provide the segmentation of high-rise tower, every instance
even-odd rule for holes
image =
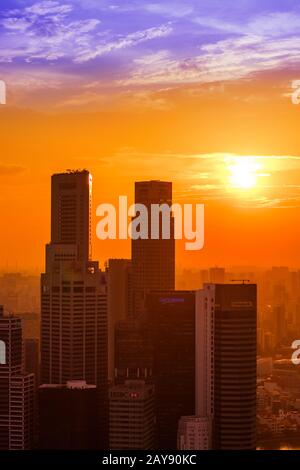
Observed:
[[[91,260],[90,225],[91,192],[92,178],[87,170],[52,175],[51,242],[46,248],[46,271],[41,278],[41,359],[42,365],[41,378],[42,384],[64,384],[68,381],[77,380],[84,380],[89,384],[97,386],[99,399],[101,428],[100,433],[103,445],[107,436],[108,398],[107,345],[108,340],[107,323],[107,287],[106,274],[100,271],[98,263]]]
[[[214,449],[229,450],[250,450],[256,448],[256,327],[257,323],[256,290],[256,284],[205,284],[204,289],[197,292],[196,297],[196,416],[209,419],[212,426],[212,444]]]
[[[171,208],[172,204],[172,183],[159,181],[135,182],[135,204],[143,204],[148,210],[148,239],[142,239],[132,240],[132,255],[133,281],[132,285],[133,291],[133,311],[135,316],[142,312],[144,309],[146,293],[152,290],[171,290],[175,289],[175,250],[174,227],[174,218],[170,212],[170,237],[165,239],[162,236],[161,228],[157,239],[151,238],[152,221],[151,218],[151,206],[155,204],[158,205],[165,205]]]

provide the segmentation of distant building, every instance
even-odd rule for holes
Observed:
[[[98,445],[98,399],[96,385],[87,385],[85,381],[69,381],[66,385],[44,384],[39,387],[39,405],[40,449],[45,450],[80,450],[97,449]]]
[[[211,422],[208,418],[204,418],[193,416],[185,416],[180,418],[178,429],[178,442],[177,446],[178,450],[207,450],[211,449]]]
[[[282,360],[277,360],[273,362],[273,366],[272,375],[273,379],[281,386],[285,389],[296,392],[299,390],[300,384],[300,372],[299,367],[294,365],[290,359],[280,359]]]
[[[225,283],[225,268],[217,267],[213,267],[209,269],[209,282],[215,284],[221,284]]]
[[[0,277],[0,304],[5,306],[7,311],[12,312],[19,315],[24,312],[31,312],[38,313],[40,309],[40,301],[39,276],[29,276],[16,272],[11,273],[3,273]],[[23,334],[26,336],[26,330]]]
[[[23,339],[25,340],[30,339],[39,340],[40,336],[40,327],[41,329],[40,320],[41,320],[40,313],[24,312],[20,313],[18,313],[18,317],[22,319],[22,325]],[[40,306],[39,304],[39,308],[40,310]]]
[[[110,412],[110,419],[109,446],[110,450],[153,450],[155,447],[155,401],[154,386],[147,384],[143,381],[126,381],[125,384],[112,387],[109,394]]]
[[[0,307],[0,342],[2,346],[2,352],[0,364],[0,450],[27,450],[31,449],[33,445],[34,429],[34,388],[35,386],[33,374],[25,374],[23,370],[22,343],[22,328],[21,319],[13,316],[5,316],[3,312],[3,307]]]
[[[275,321],[275,337],[276,343],[277,345],[281,344],[284,340],[286,336],[287,330],[287,322],[285,308],[283,304],[279,305],[275,305],[273,309],[273,313]]]
[[[260,379],[270,377],[272,373],[273,361],[272,357],[262,357],[257,359],[257,377]]]

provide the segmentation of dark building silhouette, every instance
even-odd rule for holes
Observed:
[[[155,292],[149,294],[146,301],[147,317],[153,344],[154,360],[153,371],[155,387],[156,402],[158,449],[164,450],[177,449],[177,435],[178,423],[181,416],[195,415],[195,293],[191,291],[166,291],[164,292]]]
[[[34,374],[35,381],[34,400],[34,448],[38,447],[38,389],[40,382],[40,343],[39,339],[31,339],[23,338],[24,346],[24,369],[27,374]],[[22,326],[25,324],[23,319]]]
[[[43,450],[50,449],[67,450],[79,450],[96,449],[98,445],[98,399],[96,386],[92,385],[88,385],[83,381],[69,381],[66,385],[44,384],[39,387],[39,407],[40,411],[39,416],[40,442],[39,447]]]
[[[173,290],[175,287],[175,251],[174,228],[174,218],[170,216],[170,239],[162,239],[161,222],[160,224],[159,239],[151,239],[151,204],[172,206],[172,183],[159,181],[135,182],[135,204],[143,204],[148,210],[148,239],[142,239],[132,240],[133,294],[133,312],[134,316],[138,316],[144,309],[146,293],[153,290]]]
[[[135,320],[128,319],[117,323],[115,331],[115,379],[116,383],[122,383],[126,380],[142,379],[151,383],[153,370],[153,346],[151,340],[150,332],[148,324],[143,319]]]
[[[24,366],[27,373],[33,373],[35,377],[35,381],[36,387],[38,387],[40,378],[40,343],[38,339],[25,339],[24,342],[25,362]]]
[[[27,450],[32,449],[34,433],[34,375],[24,373],[23,368],[22,345],[22,324],[20,319],[11,315],[7,316],[4,315],[2,306],[0,306],[0,414],[0,450]]]
[[[109,259],[107,270],[108,280],[108,329],[109,337],[108,335],[109,355],[109,376],[110,380],[114,380],[115,358],[115,329],[118,322],[128,319],[131,311],[131,299],[132,301],[131,292],[131,260],[127,259]]]
[[[256,284],[206,284],[202,290],[196,292],[196,415],[208,419],[212,426],[212,445],[214,449],[227,450],[250,450],[256,448],[256,361],[257,311]]]
[[[110,389],[110,430],[109,437],[110,444],[109,446],[110,450],[153,450],[155,447],[155,401],[154,386],[143,381],[135,380],[133,381],[127,381],[123,384],[117,385]]]
[[[285,339],[287,332],[287,320],[286,316],[285,307],[282,303],[281,305],[276,305],[273,307],[273,311],[275,327],[275,337],[276,343],[277,345],[281,344],[284,339]]]
[[[41,278],[41,384],[64,384],[71,380],[83,380],[92,385],[96,385],[99,401],[99,447],[107,449],[108,441],[108,335],[107,302],[107,275],[100,270],[97,262],[91,261],[90,232],[92,184],[92,176],[85,170],[52,175],[51,242],[46,249],[46,271]]]

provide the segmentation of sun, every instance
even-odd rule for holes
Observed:
[[[256,161],[255,157],[236,157],[233,164],[229,166],[230,174],[229,180],[231,187],[235,188],[246,189],[251,189],[256,187],[257,183],[257,179],[259,175],[257,171],[261,169],[261,165]]]

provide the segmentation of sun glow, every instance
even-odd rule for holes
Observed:
[[[258,176],[261,176],[257,173],[261,168],[261,163],[260,165],[254,157],[237,157],[234,159],[234,163],[229,166],[230,174],[229,181],[231,187],[235,188],[248,189],[255,188],[257,184],[257,180]]]

